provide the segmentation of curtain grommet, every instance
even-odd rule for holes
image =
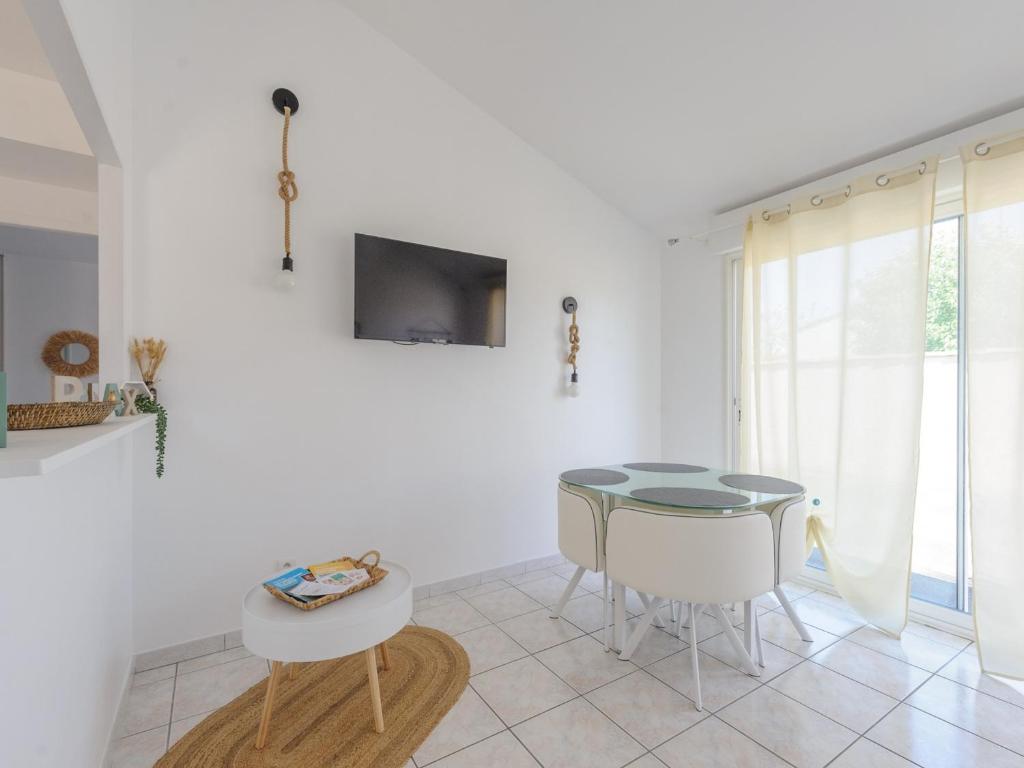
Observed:
[[[883,187],[888,185],[890,181],[890,177],[885,174],[881,174],[875,178],[876,186]]]
[[[975,146],[974,151],[975,154],[982,157],[986,156],[991,150],[990,145],[986,142],[980,142]]]

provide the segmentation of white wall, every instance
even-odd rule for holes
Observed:
[[[40,354],[49,336],[58,331],[72,329],[97,334],[97,274],[95,238],[82,238],[83,259],[93,258],[91,262],[6,252],[0,235],[0,251],[3,255],[3,318],[0,324],[3,334],[3,367],[8,375],[8,397],[10,403],[45,402],[51,398],[50,371],[41,359]],[[82,380],[97,381],[94,376]]]
[[[130,486],[132,479],[130,441],[122,438],[48,475],[0,480],[0,504],[5,530],[0,539],[0,617],[0,689],[3,701],[3,737],[0,741],[0,765],[30,768],[101,765],[131,662],[131,527]]]
[[[721,467],[731,467],[727,446],[726,344],[727,314],[726,296],[727,280],[727,259],[703,243],[686,238],[662,251],[662,430],[663,452],[666,459]]]
[[[238,627],[241,594],[285,556],[308,560],[376,548],[409,566],[421,584],[556,552],[554,481],[560,469],[660,455],[660,251],[655,241],[332,0],[234,0],[227,2],[152,3],[135,7],[135,333],[162,336],[170,342],[160,393],[170,412],[167,475],[160,482],[147,476],[136,485],[136,648],[140,651]],[[352,239],[357,231],[508,258],[508,348],[405,346],[352,339]],[[272,108],[269,95],[278,85],[294,89],[302,104],[293,124],[290,160],[301,191],[294,209],[294,248],[299,286],[288,295],[270,288],[281,254],[281,206],[276,194],[281,118]],[[567,319],[559,305],[567,293],[580,299],[582,398],[562,396]],[[140,467],[152,467],[151,447],[145,445]]]

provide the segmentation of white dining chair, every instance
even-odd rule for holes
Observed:
[[[803,497],[797,497],[780,502],[772,506],[760,508],[767,512],[772,523],[775,546],[775,578],[772,592],[785,611],[789,619],[803,641],[812,643],[813,639],[780,585],[784,582],[801,575],[806,558],[806,505]]]
[[[551,618],[559,618],[567,603],[587,570],[604,574],[602,592],[604,637],[605,649],[609,650],[609,627],[608,578],[605,572],[605,530],[602,503],[598,495],[560,484],[558,491],[558,540],[559,550],[566,559],[578,566],[563,593],[550,613]]]
[[[696,619],[705,605],[721,623],[727,639],[748,673],[756,676],[760,674],[721,607],[723,603],[748,602],[773,588],[775,571],[772,523],[763,512],[720,516],[679,513],[660,513],[628,507],[615,507],[609,515],[606,542],[606,572],[612,581],[652,595],[651,605],[623,647],[620,657],[627,661],[649,628],[658,609],[667,601],[678,600],[689,604],[689,639],[697,709],[703,709],[700,681],[696,629]],[[755,611],[754,630],[758,635]]]

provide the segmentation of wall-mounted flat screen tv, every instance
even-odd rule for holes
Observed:
[[[507,260],[356,233],[354,254],[354,332],[356,338],[412,343],[458,344],[503,347],[505,342]]]

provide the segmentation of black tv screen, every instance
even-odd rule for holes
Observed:
[[[479,345],[493,347],[505,347],[506,260],[356,233],[354,254],[354,329],[356,338],[404,342]]]

